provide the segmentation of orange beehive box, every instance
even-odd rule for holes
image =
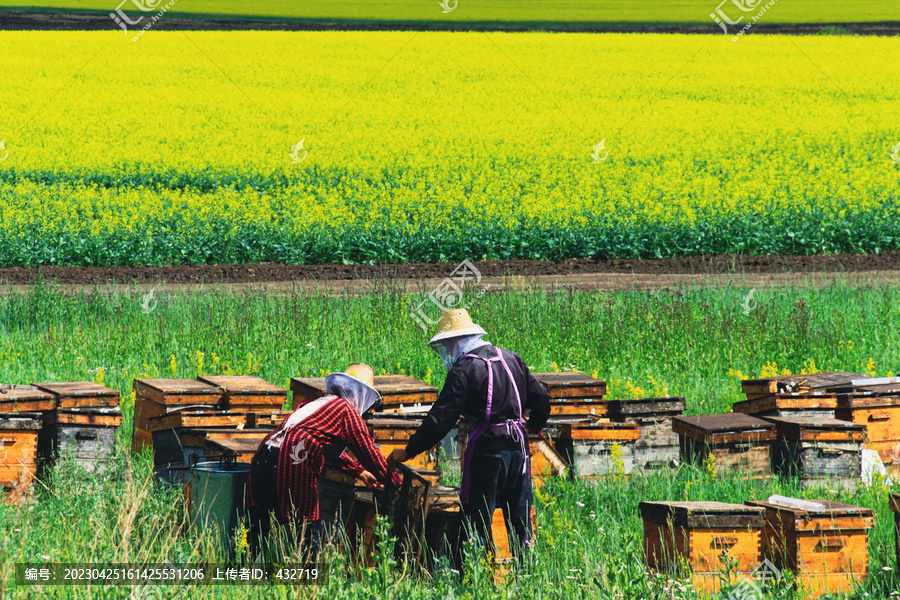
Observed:
[[[806,599],[813,600],[822,595],[850,592],[859,584],[865,581],[868,574],[868,531],[874,527],[874,514],[871,509],[822,499],[803,500],[787,499],[797,504],[788,506],[771,502],[749,501],[746,505],[765,509],[765,526],[762,539],[763,553],[779,567],[793,571]]]
[[[726,570],[726,562],[735,562],[735,584],[742,580],[750,580],[762,561],[761,539],[764,522],[764,509],[756,507],[716,502],[640,502],[639,509],[644,525],[644,555],[647,566],[657,571],[680,575],[679,570],[683,564],[690,569],[695,588],[705,592],[718,592],[721,576]]]
[[[0,414],[0,485],[3,489],[5,503],[17,501],[28,493],[37,470],[37,458],[38,436],[42,423],[41,413],[15,413],[11,414]]]

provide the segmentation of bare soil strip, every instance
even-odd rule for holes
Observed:
[[[484,261],[472,263],[481,275],[481,284],[496,289],[531,286],[586,289],[658,289],[703,286],[822,286],[837,281],[859,286],[900,283],[900,251],[873,255],[760,256],[730,255],[702,256],[652,260],[600,259],[574,259],[562,261]],[[398,286],[411,291],[428,291],[454,271],[455,263],[420,263],[365,265],[324,264],[320,265],[263,264],[89,267],[0,268],[0,293],[10,290],[23,291],[40,282],[56,283],[72,291],[100,287],[150,289],[156,287],[171,291],[236,290],[251,287],[283,292],[293,289],[359,293],[383,289],[385,285]]]
[[[358,31],[436,30],[445,31],[528,31],[618,33],[658,33],[723,34],[717,24],[639,24],[629,25],[594,23],[585,24],[554,22],[477,22],[464,24],[443,22],[394,22],[331,20],[290,20],[253,18],[224,18],[220,15],[195,14],[190,17],[167,15],[154,25],[154,30],[185,31],[213,30],[218,31],[256,30],[285,31],[347,30]],[[0,11],[0,30],[119,30],[108,14],[85,12],[58,12],[51,8],[40,9],[32,11]],[[853,35],[867,35],[886,36],[900,35],[900,21],[883,22],[839,23],[762,23],[754,25],[753,34],[815,35],[826,28],[837,28]]]

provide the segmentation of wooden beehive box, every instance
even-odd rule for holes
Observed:
[[[430,407],[437,398],[438,391],[436,387],[406,375],[383,375],[374,377],[374,386],[382,396],[383,404],[375,412],[398,412],[414,406]],[[293,393],[293,405],[295,409],[302,402],[318,398],[325,394],[325,377],[315,378],[292,378],[290,386]]]
[[[42,424],[42,417],[40,413],[15,413],[11,414],[0,414],[0,485],[3,489],[5,502],[16,502],[28,493],[37,470],[37,450],[38,434]]]
[[[6,387],[0,385],[0,413],[5,414],[17,412],[29,412],[51,410],[55,407],[55,396],[32,385],[13,385]]]
[[[855,489],[861,473],[861,455],[866,432],[865,425],[828,418],[767,417],[766,420],[775,423],[777,436],[772,449],[773,466],[778,473],[789,477],[798,476],[803,489],[828,482],[830,486],[837,486],[847,489]]]
[[[838,408],[836,412],[837,418],[843,420],[865,425],[867,429],[867,440],[864,445],[865,448],[877,451],[883,462],[893,462],[892,450],[900,443],[900,395],[881,395],[882,392],[859,391],[854,393],[838,395]]]
[[[733,412],[747,414],[759,417],[815,417],[834,418],[837,405],[837,397],[833,394],[809,394],[788,393],[784,394],[768,394],[733,403]]]
[[[822,499],[799,501],[797,507],[751,500],[747,505],[764,509],[766,522],[763,534],[763,550],[765,555],[780,568],[792,570],[804,590],[806,598],[815,599],[821,595],[851,592],[858,583],[864,582],[868,574],[868,532],[874,525],[874,514],[871,509]],[[801,507],[807,501],[821,506]]]
[[[34,386],[54,396],[56,408],[77,408],[116,407],[120,405],[120,395],[118,391],[94,382],[60,382],[56,383],[35,383]]]
[[[766,476],[771,473],[771,447],[776,436],[774,424],[758,418],[739,413],[673,417],[673,429],[680,437],[680,450],[682,461],[701,466],[711,453],[714,458],[717,470],[726,471],[737,471],[749,477]]]
[[[50,468],[61,460],[70,460],[92,472],[103,472],[115,454],[117,431],[122,422],[122,413],[116,406],[102,408],[59,408],[44,413],[44,422],[38,438],[38,453],[41,459],[43,468]]]
[[[687,403],[682,395],[676,397],[665,397],[612,400],[608,402],[609,419],[613,422],[638,424],[640,428],[640,436],[635,444],[634,455],[635,468],[651,470],[671,467],[676,464],[679,458],[679,437],[672,429],[672,418],[683,414]]]
[[[591,479],[619,474],[628,475],[634,468],[634,453],[635,445],[640,435],[640,425],[630,423],[593,422],[595,423],[561,423],[555,446],[564,460],[570,465],[574,476],[584,479]]]
[[[534,373],[533,375],[547,390],[550,397],[551,411],[551,416],[591,415],[598,417],[605,417],[607,413],[607,403],[602,399],[607,390],[606,382],[601,380],[590,377],[578,372],[562,372],[558,373]]]
[[[280,410],[287,400],[287,390],[277,386],[256,376],[202,376],[197,379],[204,383],[217,386],[224,392],[221,407],[232,410]]]
[[[720,577],[726,570],[726,560],[736,562],[736,580],[749,579],[762,561],[762,531],[764,524],[764,509],[756,507],[716,502],[640,502],[639,507],[644,529],[644,556],[647,566],[660,572],[675,573],[684,565],[691,569],[695,589],[711,593],[719,589]]]
[[[373,417],[366,421],[369,431],[382,454],[386,457],[395,449],[400,448],[405,449],[411,436],[421,423],[421,419],[402,419],[382,417]],[[427,450],[405,463],[410,466],[427,470],[437,470],[436,458],[433,450]]]
[[[169,410],[183,410],[190,406],[192,410],[209,411],[217,410],[222,397],[222,391],[215,386],[191,379],[134,379],[133,388],[135,394],[134,421],[132,448],[136,451],[153,446],[153,435],[150,426],[150,419],[164,414]]]

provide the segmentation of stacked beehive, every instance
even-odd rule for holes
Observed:
[[[287,398],[287,391],[260,378],[252,376],[203,376],[195,380],[183,379],[136,379],[133,384],[135,392],[135,422],[133,445],[136,450],[147,447],[149,440],[154,452],[154,461],[159,477],[171,481],[184,481],[188,473],[186,468],[201,457],[231,456],[240,462],[249,462],[263,438],[287,413],[281,410]]]
[[[733,404],[733,411],[760,417],[826,417],[835,418],[838,404],[837,396],[832,390],[837,386],[843,386],[858,378],[866,378],[862,374],[850,372],[799,374],[742,381],[742,391],[748,399]]]
[[[861,474],[861,455],[866,432],[865,425],[824,417],[768,417],[764,419],[775,424],[776,436],[772,451],[773,466],[776,472],[789,477],[798,477],[802,489],[825,485],[830,488],[837,487],[855,489]]]
[[[8,502],[17,501],[27,493],[37,472],[37,455],[38,435],[42,422],[42,411],[54,408],[53,396],[32,386],[4,386],[0,395],[0,478],[4,499]]]
[[[662,468],[671,468],[677,465],[679,458],[679,438],[672,428],[672,419],[682,415],[686,405],[684,396],[672,397],[664,397],[617,400],[608,402],[608,412],[610,420],[617,423],[634,423],[640,427],[640,435],[635,444],[634,453],[634,468],[640,470],[652,471]]]
[[[570,467],[571,474],[588,480],[614,474],[629,474],[633,468],[635,444],[640,434],[639,425],[632,423],[609,423],[607,402],[603,398],[607,390],[606,382],[577,372],[559,373],[535,373],[534,377],[546,388],[550,397],[551,415],[545,430],[546,437],[553,440],[557,456],[550,454],[544,444],[538,444],[539,438],[532,440],[532,476],[540,475],[542,471],[563,474],[566,466]],[[539,476],[534,483],[539,486],[542,481]]]
[[[64,383],[41,383],[29,386],[3,386],[0,396],[0,481],[7,501],[17,500],[26,495],[36,475],[41,471],[46,472],[60,459],[70,459],[89,470],[103,470],[115,452],[115,431],[121,424],[122,417],[119,408],[119,393],[111,388],[91,382],[68,382]]]
[[[116,429],[122,424],[122,415],[119,408],[120,396],[118,391],[94,382],[61,382],[57,383],[38,383],[34,386],[51,395],[54,402],[53,409],[43,411],[43,421],[38,440],[38,456],[43,469],[50,469],[59,459],[70,459],[89,470],[103,471],[115,452],[115,441]]]
[[[683,462],[696,465],[704,465],[709,460],[713,461],[717,472],[730,472],[753,478],[771,476],[771,448],[776,435],[775,426],[768,421],[740,413],[673,417],[672,423],[673,431],[679,435],[681,458]]]
[[[830,388],[837,397],[838,405],[836,413],[837,418],[866,426],[867,430],[865,449],[877,451],[881,460],[892,465],[896,469],[900,464],[900,378],[877,378],[861,376]]]

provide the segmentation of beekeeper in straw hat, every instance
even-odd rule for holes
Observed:
[[[381,397],[373,386],[374,376],[372,367],[354,362],[343,372],[330,373],[325,379],[325,396],[301,404],[283,423],[262,441],[252,461],[248,489],[248,502],[250,521],[250,550],[253,557],[262,548],[271,526],[269,517],[272,510],[280,526],[294,526],[294,532],[303,530],[313,559],[317,553],[321,524],[319,520],[318,476],[323,470],[325,458],[330,458],[344,471],[358,477],[371,489],[380,483],[386,483],[390,477],[385,460],[368,431],[362,415],[381,403]],[[351,458],[344,449],[349,449],[360,462]],[[393,474],[393,483],[400,485],[400,478]]]
[[[515,538],[510,540],[510,548],[528,549],[532,535],[530,516],[532,489],[526,428],[537,433],[546,424],[550,411],[548,392],[530,373],[524,361],[517,353],[494,346],[482,339],[486,332],[474,323],[466,309],[444,311],[438,325],[438,332],[428,343],[440,356],[448,372],[445,384],[437,400],[404,449],[395,449],[387,459],[390,469],[439,443],[463,416],[472,425],[463,459],[460,498],[468,525],[475,531],[482,546],[486,544],[494,509],[502,507],[507,523],[507,531],[514,532]],[[523,418],[525,410],[530,410],[527,424]]]

